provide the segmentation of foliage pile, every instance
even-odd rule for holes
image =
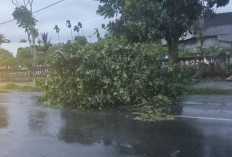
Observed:
[[[169,70],[162,66],[162,63],[158,60],[160,53],[165,53],[162,46],[147,44],[130,44],[126,41],[109,38],[110,39],[104,39],[95,44],[86,46],[81,46],[75,43],[69,44],[64,47],[64,49],[55,55],[51,64],[53,71],[50,79],[45,82],[41,81],[37,81],[36,83],[45,90],[45,96],[42,98],[49,104],[55,105],[57,107],[64,107],[86,109],[91,109],[131,107],[138,104],[151,107],[160,112],[169,112],[172,108],[176,106],[173,102],[180,96],[181,96],[185,88],[185,79],[178,67],[174,66],[169,68]]]

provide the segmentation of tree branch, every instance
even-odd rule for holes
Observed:
[[[28,2],[30,6],[30,11],[33,12],[33,4],[34,0],[28,0]]]
[[[18,1],[16,0],[12,0],[12,2],[17,8],[18,6]]]

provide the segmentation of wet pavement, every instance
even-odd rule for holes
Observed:
[[[41,107],[36,105],[34,97],[40,93],[2,93],[0,96],[0,157],[144,157],[228,157],[232,156],[232,101],[232,96],[187,96],[183,101],[184,106],[182,114],[173,121],[168,121],[152,123],[138,122],[133,120],[133,115],[124,113],[112,112],[83,112],[58,110]]]
[[[219,89],[232,90],[232,81],[219,81],[221,80],[216,81],[204,80],[206,81],[202,81],[198,83],[196,83],[193,87],[197,88],[201,88],[203,89],[207,88],[214,89]]]

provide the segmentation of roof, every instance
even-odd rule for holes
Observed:
[[[225,13],[221,13],[212,15],[211,17],[206,19],[206,27],[220,26],[225,25],[232,25],[232,12],[229,12]]]
[[[232,25],[232,12],[228,12],[226,13],[222,13],[214,14],[209,17],[202,19],[204,20],[200,19],[195,23],[193,27],[195,28],[193,29],[196,29],[203,26],[206,29],[210,27],[222,26],[227,25]]]
[[[194,35],[193,34],[192,38],[199,36],[197,32],[202,31],[204,37],[206,37],[217,36],[219,40],[224,41],[231,42],[232,40],[232,12],[226,12],[228,13],[223,13],[215,14],[207,18],[201,19],[200,19],[193,25],[193,29]]]

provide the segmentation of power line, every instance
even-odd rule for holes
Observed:
[[[32,13],[36,13],[44,10],[58,4],[64,1],[65,0],[61,0],[59,1],[45,7],[34,12]]]
[[[0,25],[1,25],[15,21],[16,20],[10,20],[8,21],[7,21],[0,23]]]
[[[66,0],[61,0],[59,1],[58,1],[52,4],[40,9],[33,12],[34,13],[32,14],[37,13],[44,10],[49,8],[62,2]],[[0,25],[1,25],[15,21],[16,20],[10,20],[0,23]]]

